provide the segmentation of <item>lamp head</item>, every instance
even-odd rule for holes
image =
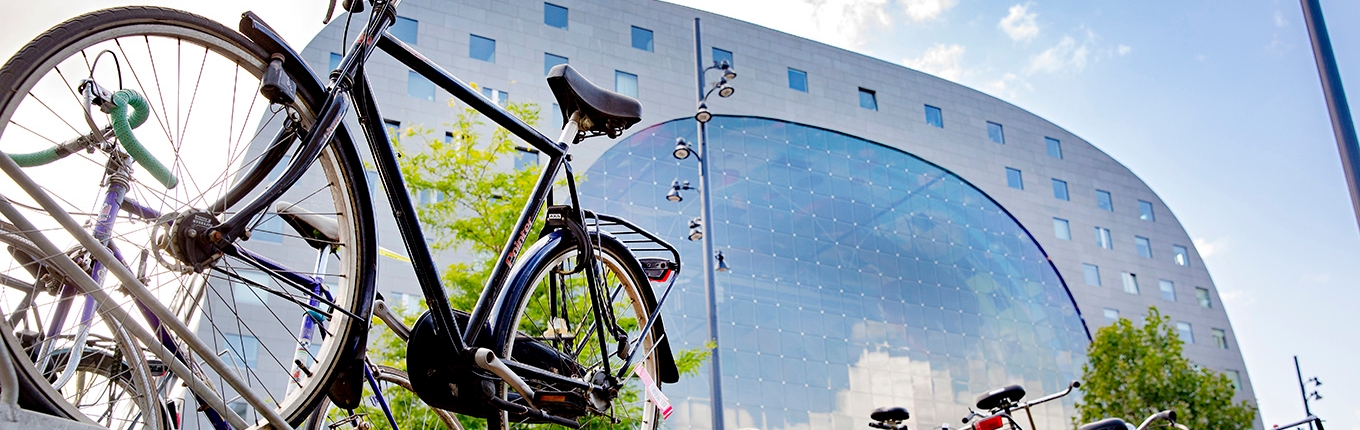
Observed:
[[[672,202],[680,202],[684,199],[680,192],[681,187],[677,178],[672,184],[670,191],[666,194],[666,199]]]
[[[692,151],[688,143],[682,138],[677,138],[675,148],[673,152],[673,156],[677,159],[685,159],[689,157]]]
[[[716,271],[725,273],[731,270],[725,262],[725,258],[722,252],[718,251],[715,256],[718,264],[717,265]]]
[[[705,103],[701,103],[698,108],[698,110],[694,118],[701,123],[706,123],[711,120],[712,116],[707,107]]]
[[[691,241],[702,239],[704,233],[703,232],[701,223],[699,218],[694,218],[689,221],[690,232],[687,239]]]
[[[733,87],[725,83],[718,89],[718,96],[725,98],[730,97],[735,91],[734,87]]]
[[[720,64],[720,68],[723,72],[723,77],[728,80],[735,79],[737,75],[732,66],[725,60]]]

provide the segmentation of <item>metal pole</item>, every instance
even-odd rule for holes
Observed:
[[[707,148],[706,123],[696,120],[698,136],[699,183],[702,213],[701,218],[703,231],[703,251],[704,277],[708,320],[709,338],[713,345],[710,354],[712,429],[719,430],[724,428],[723,402],[722,398],[720,361],[719,356],[717,311],[713,261],[714,253],[712,238],[714,230],[711,213],[710,186],[708,171],[709,154]],[[702,103],[705,93],[704,67],[700,31],[700,18],[696,17],[694,21],[694,32],[698,102]]]
[[[1296,369],[1296,371],[1305,409],[1305,416],[1312,416],[1309,406],[1308,397],[1302,376],[1297,356],[1293,356]],[[1313,429],[1313,423],[1309,421],[1309,428]]]
[[[1356,170],[1360,163],[1360,141],[1357,136],[1326,27],[1322,11],[1318,0],[1301,0],[1305,21],[1307,25],[1324,94],[1328,107],[1351,197],[1355,214],[1360,226],[1360,172]]]

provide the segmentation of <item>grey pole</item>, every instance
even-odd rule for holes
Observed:
[[[1360,226],[1360,171],[1356,171],[1360,163],[1360,140],[1358,140],[1323,16],[1318,0],[1300,0],[1308,29],[1323,90],[1328,107],[1351,197],[1355,214]]]
[[[1296,371],[1305,409],[1305,416],[1312,416],[1309,405],[1307,392],[1301,374],[1301,372],[1297,356],[1293,356]],[[1313,423],[1309,421],[1309,428],[1313,430]]]
[[[712,238],[714,229],[712,220],[708,168],[709,155],[707,148],[706,123],[696,120],[698,136],[699,183],[701,204],[701,225],[704,230],[703,239],[703,263],[709,334],[713,347],[710,352],[712,428],[716,430],[724,429],[724,418],[722,406],[721,372],[719,355],[717,311],[713,261],[714,253]],[[696,17],[694,21],[694,32],[698,102],[702,104],[705,94],[704,66],[700,32],[700,18]]]

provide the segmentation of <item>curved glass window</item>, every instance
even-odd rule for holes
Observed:
[[[910,409],[914,428],[955,421],[966,415],[976,395],[1006,384],[1022,384],[1034,397],[1062,390],[1077,374],[1090,338],[1063,282],[1031,235],[994,201],[956,175],[902,151],[840,133],[771,119],[717,116],[708,125],[714,222],[703,223],[732,271],[716,274],[724,414],[728,428],[865,428],[871,409],[896,404]],[[708,336],[701,242],[686,240],[689,219],[700,215],[700,196],[688,190],[679,204],[664,198],[673,179],[699,184],[695,157],[678,161],[671,156],[677,136],[697,145],[695,123],[687,118],[651,126],[616,144],[588,169],[581,185],[586,207],[630,219],[681,247],[685,268],[665,306],[666,330],[676,349],[702,348]],[[677,428],[710,428],[709,376],[706,367],[666,390],[677,409],[667,425]],[[1073,397],[1034,409],[1039,428],[1069,426]]]

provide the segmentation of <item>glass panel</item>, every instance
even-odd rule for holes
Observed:
[[[1045,137],[1046,144],[1047,150],[1047,154],[1051,157],[1059,159],[1063,158],[1061,145],[1059,140],[1049,137]]]
[[[1091,264],[1083,264],[1085,282],[1087,285],[1100,286],[1101,282],[1098,266]]]
[[[1142,200],[1138,200],[1140,215],[1140,219],[1146,221],[1155,221],[1155,217],[1152,203]]]
[[[469,57],[478,60],[495,63],[495,40],[476,35],[470,35],[470,40]]]
[[[1121,276],[1124,292],[1131,294],[1139,294],[1139,289],[1136,274],[1126,272],[1122,272]]]
[[[633,26],[631,29],[631,39],[632,47],[646,51],[653,52],[653,31]]]
[[[1137,252],[1140,256],[1147,258],[1152,258],[1150,241],[1146,238],[1138,236],[1135,236],[1135,241]]]
[[[1176,265],[1183,266],[1188,266],[1189,264],[1188,250],[1186,247],[1178,245],[1173,245],[1173,260]]]
[[[861,107],[866,109],[877,110],[876,94],[874,91],[862,88],[859,88],[859,102]]]
[[[236,334],[223,334],[225,349],[231,354],[232,364],[238,367],[253,368],[257,368],[257,357],[260,344],[256,337]]]
[[[1225,330],[1221,329],[1212,329],[1212,334],[1216,346],[1221,349],[1228,349],[1228,343],[1227,336]]]
[[[260,289],[260,287],[274,289],[273,278],[257,271],[245,270],[247,271],[239,271],[236,275],[242,279],[234,278],[231,279],[232,289],[232,293],[235,303],[241,304],[266,305],[270,294]]]
[[[1200,287],[1196,287],[1196,298],[1198,303],[1200,307],[1205,308],[1211,308],[1212,304],[1209,292],[1209,290]]]
[[[430,101],[434,101],[435,93],[435,87],[433,83],[423,76],[413,71],[408,71],[408,77],[407,88],[408,96],[419,99]]]
[[[1054,197],[1060,200],[1068,201],[1070,198],[1068,191],[1068,186],[1066,182],[1058,179],[1053,179],[1052,181]]]
[[[808,92],[807,73],[803,71],[791,68],[789,68],[788,72],[789,88],[799,91]]]
[[[1172,281],[1167,280],[1159,280],[1159,286],[1161,293],[1162,299],[1173,302],[1176,301],[1176,296],[1174,284]]]
[[[942,112],[940,108],[928,105],[925,105],[925,119],[928,124],[937,127],[942,128],[943,126]]]
[[[635,98],[638,98],[638,80],[637,75],[620,71],[616,71],[615,78],[615,92]]]
[[[1187,322],[1176,322],[1176,328],[1179,336],[1185,344],[1195,344],[1191,324]]]
[[[1070,228],[1068,220],[1058,218],[1054,218],[1053,221],[1055,236],[1060,239],[1065,240],[1071,240]]]
[[[734,59],[732,52],[714,47],[716,48],[712,48],[712,60],[714,65],[718,65],[725,61],[731,67],[735,67]]]
[[[418,22],[414,19],[398,16],[394,24],[389,28],[389,32],[398,39],[410,45],[417,45]]]
[[[1095,230],[1097,241],[1098,246],[1105,249],[1112,249],[1112,243],[1110,230],[1100,227],[1095,227]]]
[[[1120,314],[1118,310],[1110,308],[1104,308],[1104,317],[1107,324],[1112,324],[1116,322],[1120,318]]]
[[[1022,173],[1019,169],[1009,168],[1006,168],[1007,182],[1009,187],[1017,189],[1023,190],[1023,184]]]
[[[1112,198],[1111,193],[1107,191],[1101,190],[1096,190],[1097,204],[1098,208],[1108,211],[1113,211]]]
[[[549,26],[564,29],[568,29],[568,8],[550,3],[544,2],[544,23]]]
[[[987,130],[989,139],[993,142],[1001,144],[1005,144],[1004,137],[1003,126],[1000,124],[992,122],[987,122]]]
[[[1241,380],[1240,373],[1235,370],[1226,370],[1224,373],[1230,380],[1236,390],[1240,390],[1242,385]]]
[[[568,64],[568,58],[556,55],[549,53],[544,53],[544,75],[546,76],[553,67],[560,64]]]

